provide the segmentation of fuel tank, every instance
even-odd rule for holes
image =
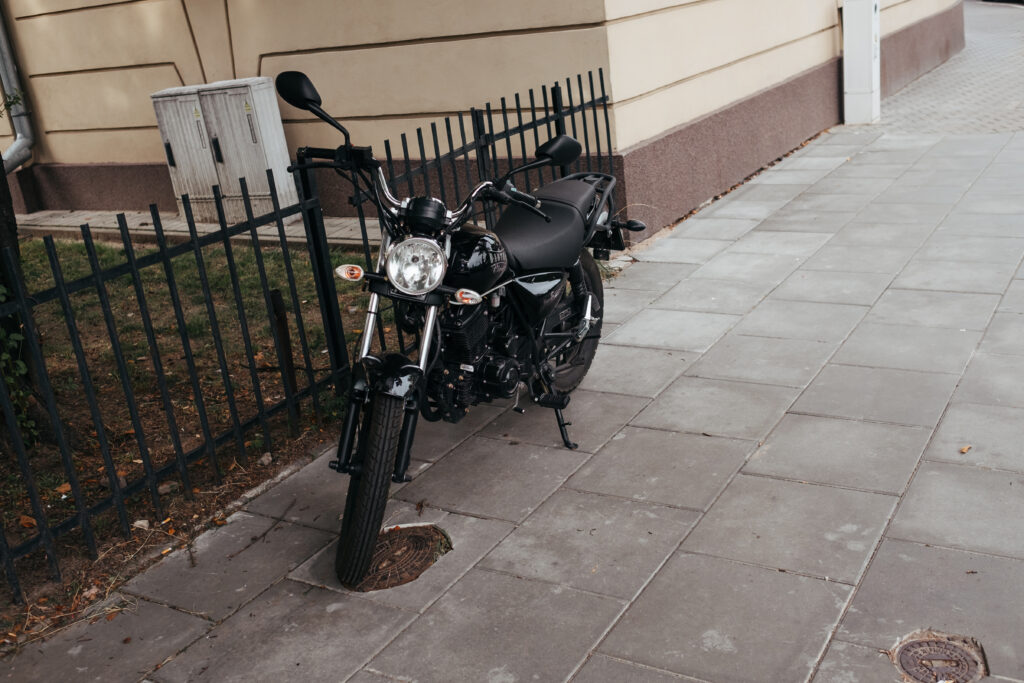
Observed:
[[[496,234],[481,227],[473,225],[468,225],[452,235],[452,253],[444,284],[457,288],[466,288],[482,293],[495,286],[508,269],[507,255],[504,247]]]

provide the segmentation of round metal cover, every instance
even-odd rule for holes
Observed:
[[[907,680],[925,683],[974,683],[985,677],[988,673],[984,652],[980,644],[973,638],[927,630],[913,633],[901,639],[890,653],[891,659]]]
[[[365,592],[395,587],[415,580],[439,558],[453,548],[450,537],[443,529],[431,524],[396,526],[382,531],[378,538],[370,568],[367,574],[360,583],[352,587],[356,591]]]

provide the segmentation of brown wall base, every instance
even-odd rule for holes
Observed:
[[[921,21],[886,37],[881,42],[881,78],[882,98],[893,94],[920,76],[936,67],[964,48],[965,43],[963,3],[959,1],[954,7]]]
[[[155,203],[164,211],[175,211],[176,204],[167,167],[163,164],[36,164],[16,172],[11,183],[16,213],[28,213],[43,210],[146,210],[151,203]]]

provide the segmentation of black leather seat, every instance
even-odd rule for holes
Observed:
[[[552,182],[533,193],[541,202],[541,210],[552,218],[549,222],[525,209],[514,205],[508,206],[494,228],[506,249],[510,265],[518,273],[540,270],[569,268],[575,262],[583,246],[586,235],[586,216],[594,202],[596,191],[592,185],[578,180],[569,179]]]

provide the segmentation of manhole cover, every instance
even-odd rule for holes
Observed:
[[[964,636],[946,634],[929,630],[912,633],[901,639],[890,653],[891,659],[907,680],[924,683],[975,683],[988,675],[986,659],[982,647],[975,639]]]
[[[395,587],[415,580],[439,558],[453,548],[451,540],[447,533],[435,525],[424,524],[422,525],[396,526],[382,531],[378,538],[370,568],[367,574],[359,584],[351,587],[354,591],[365,592]]]

